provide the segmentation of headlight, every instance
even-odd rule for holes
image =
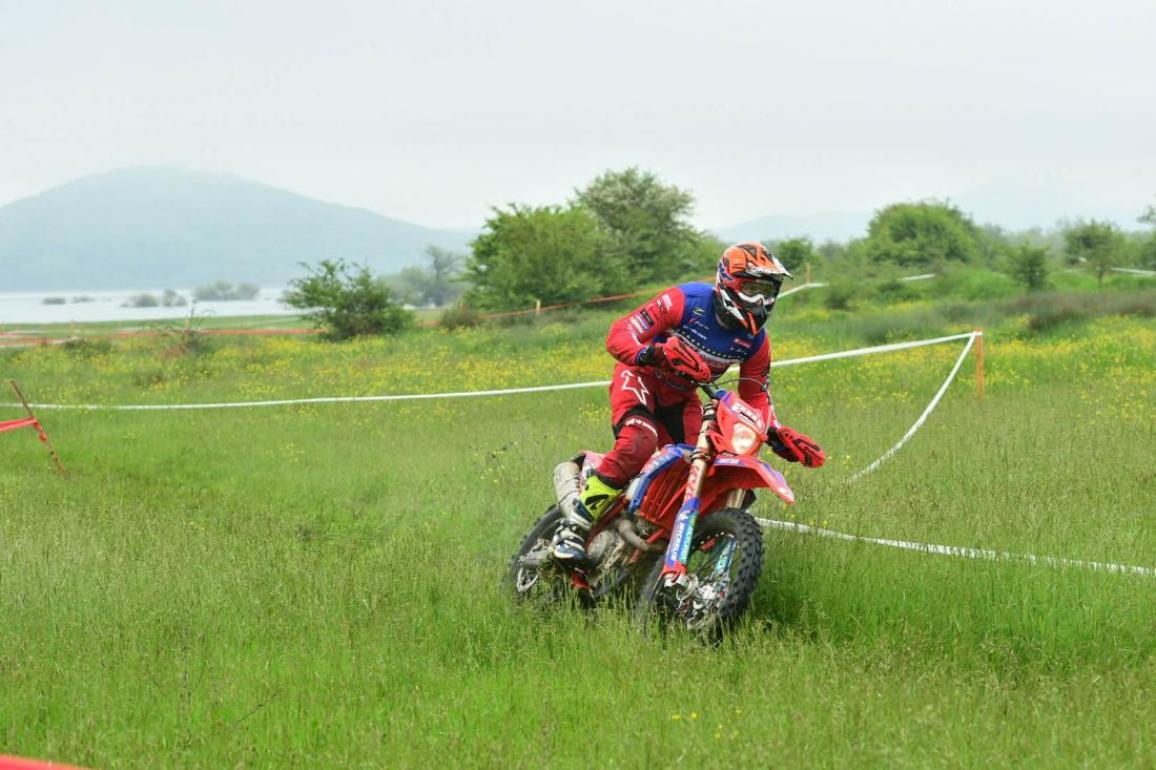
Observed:
[[[758,434],[752,428],[745,424],[740,422],[736,422],[732,430],[731,441],[732,446],[737,454],[744,455],[748,453],[755,447],[759,440]]]

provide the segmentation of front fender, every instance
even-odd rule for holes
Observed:
[[[790,505],[796,501],[794,495],[782,474],[767,463],[755,457],[726,454],[717,457],[707,471],[707,485],[722,485],[728,488],[740,488],[751,489],[765,487],[769,488]]]

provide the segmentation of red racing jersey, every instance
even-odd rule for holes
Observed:
[[[606,344],[608,352],[625,365],[638,366],[640,356],[649,343],[661,343],[672,335],[677,336],[700,353],[716,379],[733,365],[739,364],[739,395],[746,402],[760,411],[769,427],[779,427],[768,391],[771,347],[765,328],[754,335],[743,329],[727,329],[719,320],[714,308],[713,286],[701,283],[687,283],[666,290],[637,309],[617,320],[611,325]],[[690,382],[664,372],[660,376],[664,382],[680,390],[691,391]]]

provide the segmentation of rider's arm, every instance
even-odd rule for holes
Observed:
[[[618,360],[627,365],[637,365],[641,354],[656,335],[680,325],[684,309],[684,296],[681,290],[676,287],[667,290],[637,309],[615,321],[610,328],[606,343],[607,351]]]
[[[744,401],[761,412],[769,428],[777,428],[778,424],[773,405],[768,392],[771,351],[769,337],[764,333],[761,337],[761,342],[751,355],[740,366],[739,395]]]

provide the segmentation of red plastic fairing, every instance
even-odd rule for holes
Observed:
[[[713,499],[734,488],[752,489],[768,487],[787,503],[795,503],[795,498],[793,493],[782,474],[763,461],[753,457],[732,455],[728,454],[715,459],[708,471],[703,490],[703,500],[702,511],[711,510]]]
[[[715,427],[710,431],[710,439],[718,451],[747,455],[755,455],[767,438],[762,417],[759,411],[744,402],[734,394],[727,392],[718,403],[717,419]],[[749,443],[741,453],[734,443],[735,429],[747,431]]]
[[[673,528],[674,519],[683,501],[689,470],[689,463],[680,461],[673,463],[655,477],[647,488],[646,493],[638,510],[640,516],[669,532]]]

